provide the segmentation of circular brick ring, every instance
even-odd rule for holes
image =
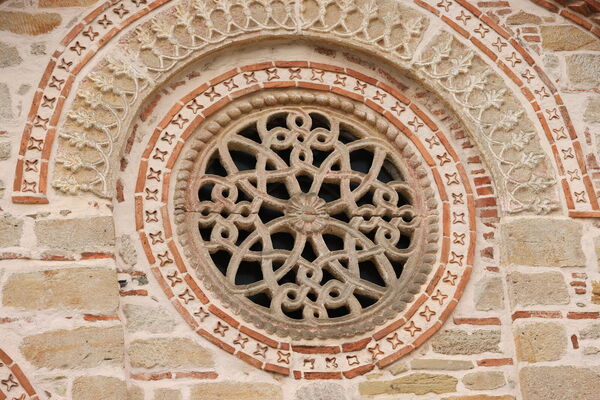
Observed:
[[[225,351],[261,369],[301,379],[333,379],[350,378],[390,365],[422,344],[437,331],[448,318],[463,293],[472,269],[475,241],[475,210],[472,191],[464,167],[444,134],[429,117],[403,94],[381,82],[352,70],[336,66],[299,61],[284,61],[249,65],[231,70],[193,90],[173,106],[157,126],[141,158],[135,192],[136,227],[152,271],[164,292],[184,319],[198,334]],[[190,265],[173,230],[173,188],[175,184],[178,161],[186,144],[203,121],[237,98],[259,91],[267,92],[272,88],[296,88],[335,94],[362,103],[386,119],[397,129],[395,135],[407,139],[425,162],[433,179],[440,212],[440,251],[420,293],[395,317],[365,334],[342,340],[336,345],[315,340],[284,340],[257,328],[225,308],[211,292],[205,289]],[[398,137],[387,137],[392,144]]]

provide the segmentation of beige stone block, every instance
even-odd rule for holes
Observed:
[[[600,339],[600,324],[591,324],[580,331],[580,339],[585,340],[587,340]]]
[[[6,83],[0,83],[0,122],[3,122],[7,120],[12,120],[13,116],[12,102],[9,88]]]
[[[595,238],[594,239],[594,245],[596,254],[596,258],[599,272],[600,270],[600,236],[599,236]],[[600,115],[599,116],[600,118]]]
[[[595,355],[599,353],[600,353],[600,348],[593,346],[584,346],[583,349],[583,354],[586,355]]]
[[[154,391],[154,395],[153,399],[156,400],[182,400],[182,395],[181,391],[175,389],[159,388]]]
[[[496,389],[502,387],[506,384],[506,380],[503,372],[499,371],[479,371],[466,374],[462,379],[462,383],[468,388],[472,390],[491,390]]]
[[[596,304],[600,304],[600,281],[592,281],[592,294],[591,299],[592,303]]]
[[[591,86],[598,87],[600,84],[600,54],[576,54],[565,57],[567,69],[567,74],[572,84],[574,84],[579,87],[587,87]]]
[[[31,336],[24,338],[20,348],[24,357],[35,366],[39,368],[60,369],[88,368],[106,363],[115,365],[123,362],[123,332],[121,326],[111,327],[83,327],[71,330],[57,330]]]
[[[343,386],[337,383],[325,382],[319,382],[317,383],[308,384],[303,386],[296,392],[294,400],[347,400]]]
[[[129,385],[127,389],[127,400],[145,400],[145,395],[143,389],[138,386],[130,384]]]
[[[22,234],[23,224],[23,220],[16,218],[9,214],[0,215],[0,247],[4,247],[19,246],[20,240]]]
[[[32,310],[55,309],[59,308],[76,309],[83,309],[105,314],[114,314],[119,304],[119,289],[115,270],[104,268],[68,268],[26,273],[19,273],[10,275],[2,291],[2,301],[4,306],[14,307]]]
[[[128,348],[128,354],[132,368],[201,368],[212,367],[214,365],[211,352],[188,338],[153,338],[155,339],[137,340],[131,342]]]
[[[400,360],[392,364],[388,367],[385,369],[387,370],[395,376],[405,372],[409,370],[408,366],[406,362]]]
[[[566,341],[567,341],[565,328],[560,324],[552,322],[546,323],[533,323],[520,326],[514,329],[514,334],[517,358],[520,361],[526,361],[532,363],[543,361],[555,361],[560,359],[566,353]]]
[[[46,45],[44,42],[36,42],[31,44],[30,49],[30,53],[33,55],[45,55],[47,54]]]
[[[553,51],[595,50],[600,50],[600,44],[595,36],[573,25],[542,25],[541,28],[542,48]]]
[[[29,35],[37,35],[44,34],[53,30],[61,23],[61,16],[56,13],[29,13],[17,11],[0,11],[0,31],[7,31],[18,34]]]
[[[515,397],[511,395],[490,395],[481,394],[477,395],[471,395],[461,396],[445,397],[440,400],[515,400]]]
[[[176,322],[172,315],[161,307],[151,306],[145,306],[130,304],[123,305],[123,310],[126,320],[127,330],[133,332],[144,331],[152,333],[165,333],[172,332],[176,324]]]
[[[411,362],[411,369],[418,370],[466,370],[474,368],[472,361],[462,360],[429,359],[413,359]]]
[[[587,102],[586,107],[584,114],[584,121],[590,123],[600,123],[600,96],[595,96],[590,98],[589,98]],[[600,259],[600,252],[598,252],[598,249],[600,249],[600,237],[596,237],[594,240],[595,242],[595,246],[597,250],[598,257]]]
[[[127,235],[120,235],[117,245],[119,255],[126,264],[130,266],[134,266],[137,262],[137,253],[135,247],[131,238],[131,236]]]
[[[574,221],[545,218],[522,218],[503,224],[501,228],[501,261],[505,264],[515,264],[527,266],[571,267],[585,265],[585,258],[581,246],[582,227],[580,223]]]
[[[435,334],[431,340],[432,349],[436,352],[441,354],[466,355],[478,354],[486,352],[492,352],[496,353],[500,352],[499,346],[501,335],[499,330],[477,330],[471,333],[461,330],[445,330]]]
[[[512,306],[552,305],[563,304],[568,304],[570,299],[567,287],[564,281],[563,275],[559,272],[550,272],[530,274],[514,272],[507,276],[508,283],[509,295]]]
[[[588,368],[579,368],[572,366],[529,366],[522,369],[519,374],[521,390],[524,400],[600,400],[600,374]]]
[[[109,246],[113,246],[115,242],[115,235],[112,217],[106,216],[104,217],[76,218],[77,219],[58,219],[38,220],[35,224],[35,232],[39,245],[44,247],[57,248],[80,252],[101,249]]]
[[[20,64],[23,60],[20,56],[18,51],[16,47],[0,41],[0,68],[10,67],[16,65]],[[0,159],[7,159],[2,157],[2,153],[0,150]]]
[[[283,398],[283,393],[281,387],[273,384],[265,383],[220,382],[214,382],[212,383],[204,383],[193,386],[191,390],[191,396],[190,400],[279,400]]]
[[[443,375],[420,373],[416,373],[392,380],[384,381],[372,381],[359,383],[359,393],[364,396],[372,396],[388,394],[389,395],[405,393],[412,393],[420,395],[431,393],[442,394],[456,391],[457,378],[447,375]]]
[[[507,18],[507,23],[510,25],[527,25],[531,24],[536,25],[541,24],[542,20],[538,15],[527,13],[521,9],[518,13],[512,15]]]
[[[11,143],[9,142],[0,142],[0,161],[8,160],[10,158],[11,154]],[[0,56],[1,58],[2,50],[1,46],[2,42],[0,42]],[[0,57],[0,68],[1,66],[2,60]]]
[[[132,385],[128,388],[127,384],[120,379],[114,377],[102,376],[80,376],[74,380],[72,391],[72,400],[144,400],[143,392],[139,387]]]
[[[504,306],[504,291],[502,279],[498,277],[484,279],[480,284],[479,290],[477,290],[475,302],[475,308],[479,311],[488,311],[502,309]]]

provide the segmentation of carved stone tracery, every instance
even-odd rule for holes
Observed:
[[[352,103],[333,96],[328,101],[343,109],[344,115],[332,108],[297,104],[260,111],[244,109],[245,117],[219,135],[200,155],[192,172],[185,210],[188,236],[195,245],[194,251],[200,275],[204,276],[228,303],[259,326],[282,335],[305,338],[356,334],[386,320],[404,306],[408,291],[417,291],[416,272],[430,270],[426,262],[423,266],[424,246],[429,230],[422,186],[427,185],[425,177],[417,178],[414,163],[410,168],[400,153],[374,131],[378,128],[361,122],[350,113],[358,111]],[[306,93],[292,91],[289,95],[301,104]],[[199,234],[188,235],[198,226]]]

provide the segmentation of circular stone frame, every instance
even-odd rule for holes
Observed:
[[[361,104],[333,93],[321,93],[303,89],[271,89],[237,99],[210,117],[189,140],[183,155],[185,160],[195,160],[191,166],[189,162],[183,163],[180,170],[187,171],[177,181],[175,214],[181,243],[192,266],[198,271],[198,275],[206,288],[214,293],[235,314],[259,328],[283,338],[302,339],[326,339],[357,336],[371,330],[394,317],[408,305],[420,291],[432,269],[438,250],[439,214],[433,188],[424,166],[425,162],[408,146],[408,142],[389,121]],[[414,186],[412,200],[417,211],[420,225],[415,238],[415,254],[408,261],[400,277],[387,290],[383,298],[354,318],[328,319],[321,324],[319,320],[299,322],[289,318],[279,318],[244,298],[233,293],[235,289],[223,277],[210,258],[204,254],[203,241],[199,239],[197,220],[192,216],[199,211],[196,205],[197,188],[196,180],[205,156],[204,151],[213,151],[212,142],[247,124],[246,116],[287,107],[311,107],[314,111],[323,110],[327,113],[335,113],[364,132],[375,133],[395,151],[395,162],[400,165],[408,183]],[[205,136],[203,129],[210,131],[214,135],[210,145],[195,137]],[[393,146],[387,137],[396,137]],[[180,215],[185,217],[182,222]]]

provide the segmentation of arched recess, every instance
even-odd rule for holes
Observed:
[[[462,118],[485,157],[499,186],[503,209],[508,212],[545,213],[560,209],[563,203],[572,216],[595,216],[598,212],[597,200],[584,163],[580,144],[559,94],[531,55],[505,30],[469,2],[427,2],[415,0],[413,4],[402,4],[392,1],[337,2],[325,0],[299,2],[286,0],[249,2],[157,1],[149,3],[139,0],[128,2],[107,2],[89,15],[63,39],[64,49],[56,51],[40,83],[23,136],[15,179],[13,201],[26,203],[47,202],[49,169],[54,169],[50,186],[64,193],[91,192],[101,196],[113,195],[114,175],[131,121],[144,99],[172,73],[190,61],[207,55],[219,48],[260,39],[299,36],[355,47],[386,60],[400,70],[412,75],[447,101],[448,105]],[[430,27],[433,19],[441,19],[450,32],[438,32]],[[476,52],[464,46],[468,42],[481,50]],[[84,79],[78,76],[80,71],[91,71]],[[110,43],[110,51],[98,51]],[[557,195],[562,188],[562,201]]]

